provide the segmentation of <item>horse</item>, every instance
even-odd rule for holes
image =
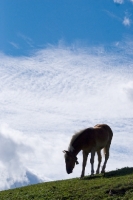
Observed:
[[[105,170],[107,162],[109,158],[109,151],[113,135],[113,133],[110,127],[106,124],[98,124],[91,128],[87,128],[78,132],[73,135],[69,145],[68,150],[65,150],[63,151],[65,159],[66,167],[66,171],[68,174],[72,173],[75,166],[75,164],[79,164],[77,156],[77,155],[82,149],[83,155],[83,157],[82,170],[80,178],[84,177],[86,164],[87,162],[88,154],[91,153],[90,164],[91,162],[91,175],[94,175],[94,160],[95,154],[97,151],[98,160],[98,164],[96,172],[96,174],[99,174],[101,162],[102,160],[101,151],[103,148],[105,158],[104,163],[102,167],[101,173],[105,173]]]

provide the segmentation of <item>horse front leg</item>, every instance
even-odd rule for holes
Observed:
[[[91,162],[91,175],[94,175],[94,161],[95,151],[93,149],[91,152],[90,164]]]
[[[88,156],[88,152],[85,152],[83,149],[83,159],[82,168],[81,177],[80,178],[84,177],[86,164]]]
[[[98,162],[98,166],[96,172],[96,174],[99,174],[101,162],[102,161],[101,150],[99,150],[98,152],[97,150]]]

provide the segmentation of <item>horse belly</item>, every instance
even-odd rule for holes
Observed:
[[[109,134],[108,133],[103,131],[101,134],[97,134],[96,143],[96,149],[98,150],[102,149],[108,144],[109,140]]]

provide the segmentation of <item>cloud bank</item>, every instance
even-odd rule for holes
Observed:
[[[0,167],[1,171],[0,190],[46,181],[70,178],[79,176],[81,172],[82,154],[78,155],[80,164],[74,170],[73,174],[69,175],[66,174],[63,154],[62,150],[67,149],[72,135],[80,129],[93,126],[98,123],[107,123],[113,130],[114,136],[111,148],[111,155],[107,166],[107,170],[111,170],[125,166],[125,159],[127,166],[132,166],[132,136],[133,124],[132,126],[133,111],[132,107],[133,103],[133,83],[132,46],[130,42],[125,45],[114,47],[110,50],[100,47],[91,48],[68,47],[64,45],[56,47],[50,46],[44,50],[38,51],[28,57],[12,57],[1,54],[0,57],[0,122]],[[90,173],[89,161],[86,170],[86,174]]]

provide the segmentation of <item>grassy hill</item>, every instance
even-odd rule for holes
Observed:
[[[50,182],[33,185],[19,188],[0,192],[0,200],[13,200],[11,199],[18,200],[64,200],[105,200],[103,199],[112,200],[133,200],[133,168],[129,168],[127,167],[125,168],[119,169],[115,171],[108,172],[104,175],[100,175],[88,176],[81,180],[77,178],[66,180]]]

